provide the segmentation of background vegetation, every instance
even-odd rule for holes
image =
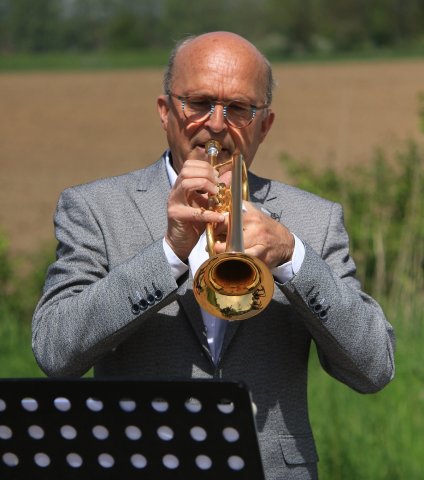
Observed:
[[[320,458],[320,474],[323,479],[416,480],[422,478],[421,456],[424,449],[423,431],[424,427],[424,367],[422,363],[422,346],[424,342],[424,153],[423,146],[411,142],[400,151],[396,159],[388,159],[382,151],[377,151],[370,168],[357,168],[347,176],[339,176],[331,169],[318,173],[310,172],[310,166],[301,166],[292,159],[285,158],[286,164],[301,186],[341,202],[345,207],[346,221],[351,237],[351,247],[358,266],[358,275],[368,292],[380,301],[390,322],[394,325],[397,339],[396,366],[397,370],[395,380],[379,394],[368,396],[359,395],[331,379],[320,369],[315,354],[311,358],[311,365],[309,394],[312,420],[318,442]]]
[[[0,53],[4,62],[11,58],[29,53],[43,54],[62,53],[53,58],[58,62],[78,53],[102,53],[138,51],[138,62],[146,53],[151,60],[164,59],[158,52],[168,51],[175,41],[188,34],[195,34],[213,29],[230,30],[239,33],[255,43],[272,59],[291,58],[302,58],[306,56],[334,56],[358,53],[362,56],[387,53],[420,54],[424,53],[424,0],[221,0],[188,2],[180,0],[0,0]],[[102,60],[95,61],[93,66],[102,66]],[[130,61],[137,63],[137,56],[132,56]]]

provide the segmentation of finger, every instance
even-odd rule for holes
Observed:
[[[226,250],[226,241],[216,240],[214,248],[216,254],[224,253]]]
[[[217,183],[218,179],[218,172],[208,163],[203,161],[191,160],[187,160],[184,164],[178,177],[182,179],[187,178],[200,177],[208,179],[214,183]]]
[[[194,207],[178,204],[168,206],[168,212],[169,218],[183,223],[219,223],[223,222],[225,218],[223,214],[205,209],[200,207]]]
[[[186,198],[191,194],[196,194],[200,195],[204,193],[215,195],[219,192],[216,183],[204,178],[186,178],[181,180],[180,184],[175,187],[182,189]]]
[[[223,213],[225,220],[224,218],[224,222],[219,223],[221,224],[216,225],[214,229],[214,233],[217,238],[224,235],[225,236],[227,235],[229,224],[229,214],[226,212]]]

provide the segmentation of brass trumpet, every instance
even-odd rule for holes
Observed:
[[[200,266],[194,277],[194,293],[197,301],[202,308],[216,317],[230,321],[247,319],[258,314],[267,307],[272,298],[274,290],[274,281],[271,273],[265,264],[260,260],[244,253],[242,215],[242,200],[249,200],[249,195],[246,168],[241,154],[235,154],[230,161],[232,165],[232,174],[231,189],[227,188],[225,184],[218,184],[218,194],[209,196],[209,209],[221,212],[229,212],[229,226],[227,234],[227,244],[225,253],[214,255],[214,224],[208,224],[206,230],[207,246],[210,258]],[[217,157],[221,149],[219,142],[212,140],[207,142],[205,148],[212,166],[218,169],[229,163],[216,165]]]

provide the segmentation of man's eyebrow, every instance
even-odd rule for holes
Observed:
[[[203,98],[209,101],[213,102],[215,101],[227,103],[236,102],[242,103],[250,105],[254,105],[254,102],[245,97],[238,97],[219,99],[216,97],[207,94],[197,93],[190,93],[192,94],[181,95],[182,98],[189,98],[196,97]]]

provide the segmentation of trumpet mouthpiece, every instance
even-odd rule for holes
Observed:
[[[212,156],[216,157],[218,155],[222,148],[220,143],[218,141],[214,140],[209,140],[205,145],[205,149],[208,156]]]

